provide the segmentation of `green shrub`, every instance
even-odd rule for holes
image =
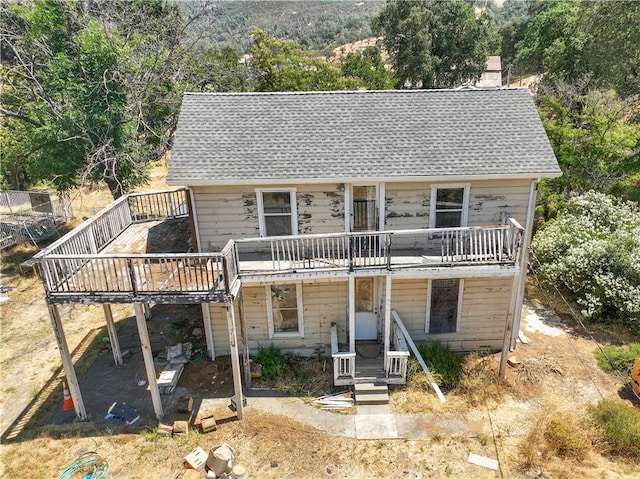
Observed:
[[[255,362],[262,365],[262,377],[271,380],[280,378],[286,375],[288,362],[286,358],[279,349],[277,349],[273,344],[268,347],[260,347],[256,356],[253,358]]]
[[[632,406],[613,400],[604,399],[599,402],[597,406],[589,406],[589,412],[600,431],[604,443],[608,445],[612,454],[624,456],[635,459],[640,457],[640,410]]]
[[[602,350],[597,350],[594,352],[599,366],[605,371],[610,373],[617,372],[630,373],[634,363],[635,359],[640,357],[640,343],[631,343],[626,346],[618,347],[611,345],[603,347]]]
[[[462,367],[462,362],[460,356],[453,351],[445,344],[436,341],[436,342],[423,343],[418,345],[418,350],[425,361],[429,369],[437,379],[440,386],[453,387],[457,385],[460,379]]]
[[[565,210],[559,213],[555,219],[547,223],[535,236],[532,247],[542,266],[540,272],[546,281],[563,287],[574,295],[575,300],[582,308],[582,314],[591,319],[608,321],[615,320],[625,324],[633,330],[640,331],[640,210],[635,203],[618,201],[598,192],[589,192],[569,201]]]

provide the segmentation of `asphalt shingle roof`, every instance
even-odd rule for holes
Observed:
[[[167,180],[172,184],[190,185],[264,183],[290,183],[328,180],[348,181],[374,179],[389,181],[427,177],[443,179],[459,177],[532,177],[559,176],[560,170],[528,89],[505,90],[414,90],[282,93],[186,93],[183,98]]]

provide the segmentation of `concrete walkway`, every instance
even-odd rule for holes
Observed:
[[[447,415],[426,413],[416,414],[360,414],[350,415],[332,412],[315,408],[306,404],[300,398],[252,397],[247,393],[248,409],[253,407],[272,414],[287,416],[301,423],[317,428],[333,435],[362,439],[422,439],[436,435],[447,434],[464,433],[481,427],[480,423],[465,421]]]

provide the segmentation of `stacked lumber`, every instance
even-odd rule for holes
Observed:
[[[160,376],[157,382],[160,394],[170,394],[174,391],[180,377],[184,369],[184,364],[168,364],[163,370],[160,374]]]
[[[349,408],[354,406],[354,400],[350,391],[346,391],[344,392],[338,393],[330,395],[325,395],[316,397],[313,402],[321,407],[321,409],[331,410],[332,409],[344,409]]]

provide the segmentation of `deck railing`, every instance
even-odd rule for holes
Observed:
[[[386,358],[386,377],[398,377],[406,379],[408,361],[410,354],[403,334],[395,321],[392,323],[391,334],[391,345],[393,346],[393,350],[387,351]]]
[[[128,195],[128,203],[132,218],[134,222],[140,222],[159,219],[169,219],[185,217],[189,217],[189,210],[187,196],[188,192],[184,189],[152,193],[141,193]]]
[[[94,255],[49,255],[40,259],[40,271],[48,292],[59,295],[82,294],[119,296],[126,295],[134,297],[157,294],[197,294],[206,295],[226,290],[223,282],[224,274],[222,254],[217,253],[187,254]]]
[[[523,229],[514,221],[500,226],[406,230],[358,233],[315,234],[296,236],[256,238],[236,240],[240,264],[238,273],[269,271],[323,270],[327,269],[350,270],[366,268],[385,268],[389,269],[415,267],[436,266],[446,264],[512,264],[517,260]]]
[[[134,223],[189,216],[188,190],[182,189],[163,192],[135,194],[122,197],[35,256],[41,265],[42,275],[49,293],[55,294],[112,293],[153,294],[204,291],[222,288],[225,294],[236,292],[239,278],[250,275],[313,270],[352,271],[359,269],[392,269],[471,264],[516,264],[524,230],[514,219],[506,218],[503,225],[483,227],[449,228],[322,234],[230,240],[221,252],[203,254],[123,255],[102,254],[104,248]],[[350,366],[348,359],[344,359],[345,367]]]
[[[132,194],[120,198],[47,248],[36,255],[41,276],[50,295],[71,295],[75,294],[112,295],[116,298],[126,295],[181,294],[211,294],[220,290],[227,291],[225,281],[225,266],[231,270],[231,277],[237,276],[236,268],[237,260],[223,262],[224,253],[189,254],[185,253],[147,254],[105,254],[101,251],[133,223],[185,217],[189,216],[187,191],[182,189],[163,192]]]
[[[355,364],[356,352],[340,352],[339,349],[337,335],[337,326],[332,323],[331,330],[331,349],[333,361],[334,385],[352,384],[355,378]]]

